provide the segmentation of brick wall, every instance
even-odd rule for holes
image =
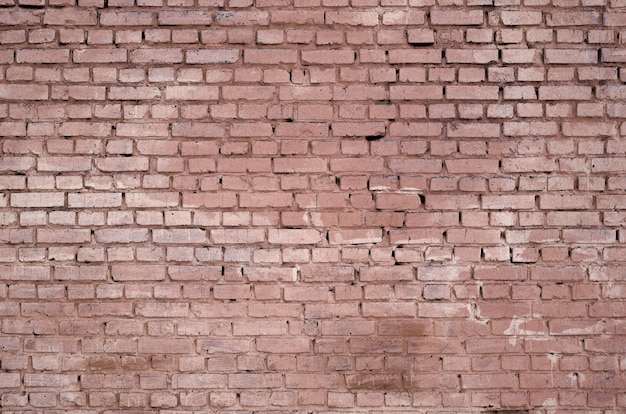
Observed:
[[[291,413],[295,412],[611,413],[626,412],[626,123],[626,1],[613,0],[397,0],[135,0],[0,0],[0,405],[4,413]]]

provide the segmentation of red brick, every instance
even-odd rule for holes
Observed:
[[[165,90],[165,97],[169,100],[186,100],[184,101],[193,100],[191,101],[200,100],[217,100],[219,95],[219,88],[216,86],[197,86],[167,86]]]
[[[441,135],[443,130],[443,125],[440,123],[428,122],[430,123],[411,122],[407,123],[399,122],[395,122],[390,125],[389,135],[402,137],[405,136],[428,137]],[[424,162],[436,163],[441,164],[441,161],[437,160],[418,160]],[[399,161],[406,162],[415,160],[400,159]]]
[[[619,43],[625,0],[613,0],[602,14],[595,3],[558,0],[552,8],[507,6],[487,13],[476,1],[466,4],[357,0],[296,0],[292,8],[283,0],[251,0],[179,2],[112,0],[107,9],[103,0],[55,0],[47,10],[43,0],[5,0],[0,14],[1,50],[0,127],[3,131],[0,185],[0,241],[1,315],[5,316],[0,344],[6,391],[2,403],[10,409],[108,408],[111,412],[203,408],[262,410],[279,407],[372,411],[518,409],[538,406],[584,413],[624,407],[623,375],[604,376],[625,366],[616,357],[625,328],[623,250],[626,200],[623,174],[626,148],[617,137],[626,133],[624,75],[616,65],[626,60]],[[23,376],[5,376],[30,367]],[[130,60],[140,67],[121,67]]]
[[[421,318],[467,318],[470,314],[470,309],[467,304],[457,303],[420,303],[418,306],[418,316]]]
[[[449,63],[474,64],[485,64],[499,61],[498,51],[494,49],[446,49],[446,61]]]
[[[20,208],[63,207],[65,204],[65,197],[63,193],[15,193],[11,195],[11,206]]]
[[[331,266],[307,265],[302,267],[301,272],[302,279],[306,281],[331,281],[335,280],[342,281],[353,281],[355,278],[355,271],[353,267],[349,266]]]
[[[171,128],[172,130],[172,135],[176,137],[199,138],[207,137],[208,138],[225,136],[225,127],[219,124],[211,123],[194,122],[192,123],[173,123]]]
[[[443,88],[439,86],[419,86],[399,85],[395,86],[393,84],[390,88],[390,98],[393,100],[403,100],[426,99],[443,99]],[[423,124],[422,125],[428,126],[432,124]],[[439,125],[435,123],[431,126]]]
[[[272,126],[269,123],[253,122],[244,123],[242,122],[231,124],[230,131],[230,137],[267,137],[272,136],[273,132]]]
[[[187,10],[183,11],[169,10],[158,12],[158,21],[159,25],[169,26],[190,25],[196,25],[207,26],[211,24],[212,20],[211,12],[207,11],[193,11]]]
[[[95,266],[87,265],[83,266],[54,266],[54,280],[85,280],[89,281],[98,280],[106,280],[108,270],[106,266]]]
[[[37,25],[41,23],[40,17],[34,11],[5,9],[0,13],[0,25]]]
[[[41,373],[35,374],[24,374],[24,385],[27,387],[48,387],[57,386],[67,388],[73,388],[77,386],[78,382],[78,376],[73,375]]]
[[[557,170],[558,167],[556,159],[535,157],[528,157],[524,158],[506,158],[502,160],[502,169],[506,172],[512,173],[529,172],[527,173],[536,172],[549,172]]]
[[[265,338],[263,337],[256,340],[256,347],[258,352],[275,353],[308,353],[311,349],[311,341],[307,338]]]
[[[187,50],[185,53],[185,62],[189,64],[229,64],[238,62],[240,58],[240,51],[237,49],[197,49],[193,50]]]
[[[480,10],[459,11],[445,10],[433,10],[430,17],[432,25],[442,25],[446,26],[453,25],[482,25],[484,20],[483,12]]]
[[[561,100],[587,100],[591,99],[592,91],[590,87],[586,86],[539,86],[539,99],[542,100],[552,101]]]
[[[461,385],[462,389],[503,389],[518,388],[518,377],[514,374],[491,374],[483,373],[481,374],[465,374],[461,375]]]
[[[539,11],[532,11],[510,10],[502,10],[500,13],[500,19],[503,24],[509,26],[536,25],[540,24],[542,21],[542,13]]]
[[[439,64],[442,60],[442,50],[438,49],[415,50],[399,49],[393,49],[388,52],[389,63],[392,64],[412,63],[410,64],[423,63]],[[363,62],[363,58],[361,53],[361,62]],[[430,99],[437,99],[435,96]]]
[[[314,24],[323,24],[325,14],[323,10],[304,10],[274,10],[271,15],[271,23],[284,24],[300,25],[313,23]]]
[[[601,61],[609,63],[616,62],[620,63],[622,62],[626,62],[626,55],[622,49],[601,48]]]
[[[123,63],[128,61],[128,53],[126,49],[87,49],[73,50],[72,55],[74,63]],[[129,97],[128,97],[125,99],[134,99]],[[112,94],[111,90],[110,94]]]
[[[157,354],[161,354],[165,353],[170,354],[188,354],[192,348],[192,341],[185,339],[166,339],[144,338],[138,338],[138,353]]]
[[[1,373],[0,376],[0,386],[3,388],[17,388],[21,386],[21,382],[20,375],[19,373]]]
[[[615,230],[607,229],[564,229],[562,237],[564,241],[574,243],[602,244],[609,243],[614,243],[616,239],[616,235]]]
[[[115,100],[148,100],[160,97],[161,95],[159,88],[155,87],[142,86],[134,87],[117,87],[111,86],[109,90],[108,98]]]
[[[590,209],[593,203],[593,196],[589,195],[578,195],[556,194],[546,194],[539,197],[539,205],[541,209],[558,210],[586,210]]]
[[[545,49],[545,62],[548,64],[571,64],[576,65],[589,64],[593,64],[597,63],[598,55],[597,50],[591,49],[585,49],[581,50],[577,49]]]
[[[275,158],[273,161],[273,169],[275,173],[322,173],[328,171],[328,161],[322,158]]]
[[[475,209],[480,207],[479,199],[478,196],[470,195],[439,195],[429,194],[426,196],[425,207],[428,210],[458,210],[462,208],[469,209]]]
[[[266,11],[220,11],[215,15],[214,23],[226,26],[241,26],[258,25],[265,26],[269,24],[269,13]]]
[[[417,279],[423,281],[445,281],[466,280],[470,279],[471,271],[470,267],[456,266],[422,266],[418,268],[417,275]]]
[[[100,24],[103,26],[152,26],[154,22],[154,13],[148,12],[124,11],[104,11],[100,13]]]
[[[37,229],[37,242],[42,243],[63,243],[76,244],[89,242],[91,238],[91,232],[87,229],[66,229]]]
[[[372,158],[368,159],[360,158],[361,159],[353,158],[333,158],[330,162],[330,167],[331,171],[342,172],[374,172],[383,170],[383,158]]]
[[[359,279],[362,281],[366,281],[370,282],[375,281],[413,280],[415,280],[414,269],[410,266],[395,266],[385,267],[373,266],[371,267],[361,269]]]
[[[165,267],[160,265],[115,265],[111,267],[111,274],[114,281],[139,281],[143,280],[152,281],[165,280]]]
[[[244,49],[244,63],[253,64],[272,64],[295,63],[298,58],[298,54],[296,50],[284,49]]]
[[[420,11],[391,11],[383,13],[382,21],[383,25],[419,25],[424,24],[425,20],[425,14]]]
[[[49,266],[32,266],[22,265],[18,266],[12,265],[2,265],[0,268],[2,270],[1,275],[2,280],[50,280],[51,270]]]
[[[499,244],[501,237],[500,231],[496,229],[451,229],[447,231],[447,238],[448,242],[456,244],[472,244],[476,243],[487,244]]]
[[[422,198],[416,194],[402,194],[384,193],[376,194],[376,208],[380,210],[408,211],[420,209],[422,202]]]
[[[324,86],[281,86],[280,88],[279,95],[280,99],[288,101],[291,100],[330,100],[332,96],[332,91],[330,87]]]
[[[399,318],[406,317],[414,317],[416,314],[416,305],[412,303],[395,302],[391,303],[384,303],[368,302],[363,304],[363,315],[366,317]]]
[[[361,26],[375,26],[379,24],[379,17],[377,12],[371,11],[355,12],[343,11],[331,11],[325,13],[325,24],[336,25]]]
[[[270,229],[268,233],[268,240],[270,244],[315,244],[321,241],[321,235],[318,230],[308,229],[275,229],[277,230]]]
[[[16,51],[16,63],[39,63],[43,64],[64,63],[69,63],[70,59],[70,49],[21,49]]]
[[[0,99],[7,100],[47,100],[49,97],[48,86],[44,85],[14,84],[2,84],[0,87]]]
[[[384,87],[376,86],[350,85],[345,87],[333,86],[333,100],[347,100],[351,101],[358,100],[382,100],[386,98],[386,92]]]
[[[142,157],[109,157],[95,160],[96,167],[100,170],[106,172],[133,171],[147,171],[149,166],[149,162],[148,158]]]
[[[453,138],[491,138],[500,137],[500,124],[494,123],[454,123],[449,125],[448,126],[448,137]]]
[[[467,173],[476,173],[480,174],[491,173],[497,173],[499,168],[499,164],[497,160],[468,159],[459,159],[455,160],[446,160],[445,165],[448,172],[452,174]]]
[[[69,7],[67,8],[58,8],[60,9],[50,8],[46,9],[43,20],[44,25],[73,26],[92,26],[97,24],[97,14],[95,10],[83,10]]]
[[[531,268],[531,280],[538,280],[571,281],[584,280],[587,271],[583,268],[571,266],[542,266],[540,267]]]
[[[600,23],[600,14],[592,11],[585,12],[581,11],[582,12],[555,12],[546,15],[546,22],[548,26],[577,26],[596,25]]]
[[[594,137],[599,135],[614,136],[616,133],[616,125],[611,122],[590,122],[587,121],[583,122],[564,122],[562,127],[563,129],[563,135],[568,136],[581,136]]]

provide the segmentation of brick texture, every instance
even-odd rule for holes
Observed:
[[[626,8],[625,0],[0,0],[0,411],[8,413],[250,413],[575,413],[610,414],[626,412]]]

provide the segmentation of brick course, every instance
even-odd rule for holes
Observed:
[[[624,0],[547,1],[299,0],[0,0],[0,406],[3,412],[149,413],[321,412],[492,413],[617,413],[626,411],[626,258],[626,89]]]

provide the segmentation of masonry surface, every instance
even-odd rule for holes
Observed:
[[[626,0],[303,0],[0,0],[0,406],[3,413],[344,413],[566,413],[605,414],[626,412],[626,70]]]

